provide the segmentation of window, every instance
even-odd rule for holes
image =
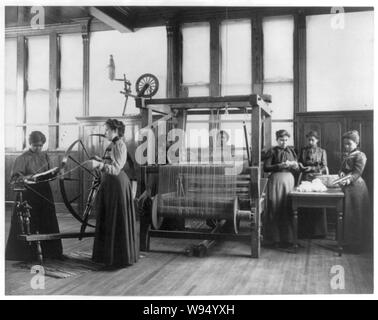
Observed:
[[[34,36],[27,39],[28,60],[27,61],[27,80],[26,101],[26,127],[25,146],[27,146],[27,138],[31,131],[36,130],[42,131],[45,135],[47,140],[43,148],[46,149],[48,145],[49,135],[48,136],[49,113],[49,36]]]
[[[123,88],[123,82],[109,80],[107,67],[111,55],[114,57],[116,78],[123,78],[124,73],[127,79],[131,81],[132,85],[131,90],[135,95],[135,84],[140,75],[147,73],[152,73],[159,79],[159,89],[154,98],[164,98],[166,95],[167,48],[166,31],[166,27],[155,27],[153,28],[144,28],[132,33],[121,33],[117,31],[107,31],[95,32],[91,34],[90,47],[90,89],[89,114],[92,116],[118,116],[122,114],[125,98],[120,92]],[[126,111],[127,114],[134,114],[139,113],[139,109],[135,108],[134,98],[129,98]]]
[[[374,11],[346,13],[342,16],[326,15],[307,16],[307,111],[347,110],[366,109],[373,109],[374,83],[373,71],[374,59],[373,41],[374,37]],[[342,23],[335,27],[334,19],[342,19]]]
[[[183,49],[183,82],[182,86],[188,88],[188,96],[209,96],[210,68],[210,28],[209,23],[192,23],[182,25]]]
[[[23,111],[18,108],[17,101],[17,82],[16,78],[17,74],[17,40],[14,38],[5,39],[5,108],[4,112],[5,132],[5,148],[9,149],[20,150],[22,147],[22,127],[16,127],[16,124],[21,124],[23,121]]]
[[[247,158],[246,145],[244,129],[243,125],[243,121],[245,122],[247,134],[248,144],[251,148],[251,114],[222,114],[220,118],[220,129],[225,130],[229,135],[229,139],[228,144],[235,147],[235,155],[238,160],[245,159]]]
[[[252,69],[251,32],[251,20],[226,20],[221,23],[221,43],[222,77],[221,90],[222,96],[229,95],[239,95],[250,94],[252,91]]]
[[[264,93],[272,95],[272,101],[271,105],[272,111],[272,143],[275,144],[275,132],[280,129],[287,129],[291,134],[291,144],[293,144],[293,125],[294,109],[293,86],[293,43],[294,21],[293,16],[276,16],[274,17],[267,17],[263,19],[264,53]]]
[[[66,149],[74,140],[78,138],[78,129],[76,117],[83,115],[83,49],[82,38],[80,34],[64,34],[59,36],[60,62],[60,80],[59,103],[59,139],[58,143],[59,149]]]
[[[187,160],[193,163],[200,161],[204,162],[208,161],[209,157],[209,115],[187,115],[186,128],[185,134],[186,136]],[[201,154],[199,156],[199,149]]]

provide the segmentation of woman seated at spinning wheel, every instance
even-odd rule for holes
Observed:
[[[296,153],[293,147],[287,145],[290,134],[285,130],[278,130],[276,133],[277,146],[273,147],[268,153],[264,163],[264,172],[271,172],[268,185],[268,214],[265,218],[264,228],[265,240],[272,243],[275,246],[287,247],[291,245],[293,238],[293,233],[290,215],[290,210],[288,200],[288,193],[294,189],[295,182],[293,173],[299,170]]]
[[[92,259],[96,262],[104,263],[108,268],[121,268],[137,262],[139,255],[139,238],[132,194],[132,190],[130,180],[123,169],[127,160],[127,148],[122,139],[125,130],[125,126],[122,122],[115,119],[108,119],[105,124],[105,136],[111,142],[107,149],[104,162],[95,160],[88,161],[88,167],[93,170],[98,168],[102,173],[102,181],[96,199],[96,228]]]
[[[49,182],[42,181],[35,184],[25,185],[26,189],[23,193],[23,200],[27,202],[31,207],[30,212],[30,231],[32,235],[38,232],[41,234],[59,233],[59,229],[52,192]],[[17,157],[13,166],[11,174],[11,181],[13,182],[17,180],[26,178],[40,172],[45,171],[50,169],[50,161],[47,153],[41,151],[46,139],[45,135],[39,131],[32,131],[29,137],[29,142],[30,146],[29,150]],[[21,232],[21,227],[18,222],[15,208],[12,215],[10,231],[6,247],[6,251],[5,255],[7,260],[34,260],[37,256],[37,251],[34,245],[31,246],[26,242],[16,239]],[[41,241],[42,253],[45,258],[62,258],[62,244],[61,240]]]

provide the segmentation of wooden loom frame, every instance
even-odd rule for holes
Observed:
[[[236,234],[213,232],[173,231],[163,230],[152,230],[149,228],[147,232],[146,247],[148,252],[151,237],[168,238],[212,240],[231,240],[236,241],[245,240],[250,241],[251,247],[251,257],[256,258],[260,257],[261,215],[266,206],[266,193],[267,179],[262,178],[262,174],[263,170],[261,157],[263,149],[268,150],[271,146],[271,110],[268,104],[271,100],[271,97],[267,95],[263,96],[254,94],[250,95],[217,97],[199,97],[179,98],[157,99],[136,99],[136,106],[141,109],[142,121],[142,127],[151,127],[152,123],[152,114],[155,112],[167,115],[177,116],[177,123],[179,128],[185,129],[185,118],[187,114],[209,114],[210,110],[214,109],[227,108],[229,113],[238,114],[245,113],[246,108],[251,117],[251,165],[246,169],[250,176],[250,202],[255,206],[251,206],[252,220],[250,233]],[[141,177],[146,177],[147,180],[149,174],[158,172],[159,165],[146,165],[141,167]],[[147,182],[142,179],[140,182],[140,193],[146,189]]]

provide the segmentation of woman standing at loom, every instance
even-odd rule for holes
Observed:
[[[139,237],[130,181],[128,177],[123,169],[127,160],[127,149],[125,144],[122,139],[125,130],[125,126],[122,122],[115,119],[108,119],[105,124],[105,136],[111,142],[107,149],[103,162],[95,160],[91,160],[88,165],[90,169],[99,169],[102,173],[102,180],[97,197],[96,214],[96,228],[92,259],[96,262],[104,263],[109,268],[122,268],[137,262],[139,255]]]
[[[328,171],[327,166],[327,158],[326,151],[318,146],[319,136],[316,131],[310,131],[306,136],[308,145],[301,150],[299,158],[299,164],[302,174],[302,181],[310,181],[318,174],[326,173]],[[326,211],[321,209],[305,208],[307,209],[301,209],[301,213],[299,215],[299,230],[303,236],[304,235],[311,237],[324,237],[327,233],[327,222]]]
[[[359,139],[360,141],[359,135],[357,131],[348,131],[342,136],[345,153],[344,153],[340,171],[339,173],[340,177],[345,178],[341,183],[345,196],[344,201],[344,248],[352,252],[357,253],[362,250],[363,242],[363,236],[366,226],[364,224],[369,213],[369,197],[367,188],[364,180],[361,176],[365,167],[367,159],[365,154],[358,149]]]
[[[34,184],[26,185],[26,189],[23,193],[23,200],[28,202],[31,207],[30,211],[31,233],[33,234],[38,231],[40,234],[59,233],[59,228],[57,219],[52,191],[49,182],[39,182]],[[20,179],[22,180],[33,175],[50,169],[50,160],[47,153],[41,151],[46,141],[45,135],[39,131],[33,131],[29,136],[29,140],[30,148],[16,159],[12,169],[11,177],[11,181],[14,182]],[[37,248],[33,245],[32,247],[26,242],[18,240],[17,236],[22,233],[17,218],[16,210],[12,216],[10,231],[6,247],[5,255],[7,260],[19,260],[23,261],[28,260],[31,256],[32,260],[36,259],[37,253]],[[41,241],[42,253],[45,258],[62,258],[62,244],[61,240]]]
[[[264,229],[266,240],[276,246],[289,247],[293,239],[293,234],[290,216],[290,210],[288,200],[288,193],[294,189],[295,182],[293,173],[299,170],[296,153],[293,147],[287,145],[290,134],[285,130],[278,130],[276,133],[277,146],[273,147],[267,154],[264,164],[264,171],[271,173],[268,184],[268,214],[265,218]]]

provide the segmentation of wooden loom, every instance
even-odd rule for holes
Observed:
[[[208,114],[215,110],[226,109],[230,114],[247,113],[251,118],[251,158],[248,165],[244,167],[242,174],[225,175],[227,165],[216,165],[211,163],[211,155],[209,164],[188,165],[179,163],[174,165],[169,164],[165,165],[148,164],[141,167],[141,171],[140,192],[147,190],[152,202],[152,228],[148,226],[145,236],[145,248],[149,251],[150,237],[210,240],[250,240],[252,258],[258,258],[260,254],[260,240],[261,216],[266,206],[266,191],[267,179],[262,178],[262,166],[261,155],[263,150],[271,147],[271,111],[268,104],[270,96],[259,96],[254,94],[241,96],[180,98],[166,99],[136,100],[137,107],[141,108],[142,120],[142,127],[151,128],[154,111],[169,117],[176,117],[176,127],[185,129],[186,115],[191,114]],[[219,222],[211,232],[200,230],[181,231],[159,230],[162,218],[170,217],[183,218],[193,218],[206,220],[214,219]],[[250,221],[250,232],[244,233],[239,233],[239,221]],[[230,222],[233,226],[233,232],[220,232],[223,220]],[[155,183],[150,182],[155,179]]]

